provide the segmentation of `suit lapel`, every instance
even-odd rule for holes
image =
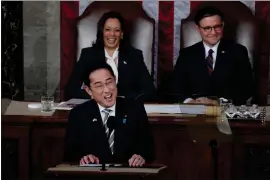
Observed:
[[[129,74],[127,71],[128,68],[125,67],[128,65],[128,61],[129,57],[128,58],[128,53],[127,53],[123,51],[119,51],[118,66],[118,75],[119,73],[118,80],[118,84],[122,82],[123,82],[123,78],[128,78],[120,75],[122,74],[126,75],[125,76]]]
[[[200,68],[202,65],[203,70],[203,74],[205,77],[209,77],[208,69],[207,65],[207,61],[205,57],[205,50],[202,40],[199,44],[198,49],[198,50],[194,52],[198,52],[197,56],[200,60],[199,64],[200,62],[201,64]]]
[[[118,118],[122,116],[122,106],[123,106],[120,98],[117,98],[116,109],[115,115],[117,119]]]
[[[96,56],[95,56],[97,61],[101,61],[99,60],[106,62],[106,60],[104,48],[95,48]]]
[[[100,112],[99,108],[96,102],[94,101],[92,102],[94,102],[92,107],[93,109],[93,121],[92,119],[93,123],[92,123],[94,127],[94,128],[96,131],[97,137],[103,137],[100,139],[102,139],[106,138],[105,129],[104,127],[102,118]]]
[[[215,65],[214,72],[223,72],[222,68],[223,69],[227,69],[227,67],[225,67],[231,63],[229,63],[230,59],[228,56],[230,54],[228,54],[225,42],[221,40],[221,41],[218,47],[216,61]]]
[[[125,137],[124,131],[123,128],[124,128],[123,124],[123,120],[125,113],[125,109],[126,109],[124,101],[125,100],[121,98],[117,98],[116,108],[116,112],[115,116],[116,124],[117,130],[116,128],[115,135],[114,143],[115,154],[121,153],[118,151],[122,149],[121,146],[125,145],[124,144],[123,140]]]
[[[200,57],[204,59],[205,59],[205,50],[202,40],[199,45],[199,49],[198,53],[199,51],[198,56]]]

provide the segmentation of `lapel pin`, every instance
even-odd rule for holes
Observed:
[[[225,53],[225,51],[221,51],[221,53]]]
[[[91,121],[96,122],[98,120],[95,118]]]
[[[123,119],[123,124],[126,124],[127,119],[127,115],[125,115],[125,117]]]
[[[125,61],[122,62],[125,64],[127,64],[127,62]]]

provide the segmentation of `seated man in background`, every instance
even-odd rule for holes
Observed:
[[[173,73],[172,86],[173,93],[180,95],[180,99],[185,103],[192,103],[213,104],[214,101],[209,98],[211,96],[227,98],[232,100],[234,104],[246,104],[246,101],[252,96],[253,74],[246,47],[243,46],[234,42],[230,42],[223,39],[224,19],[223,13],[218,9],[214,7],[206,7],[199,10],[195,16],[195,22],[198,30],[202,38],[202,41],[181,50]]]
[[[64,162],[76,162],[81,164],[81,165],[89,163],[121,163],[128,164],[131,166],[141,166],[145,163],[151,163],[154,159],[155,156],[153,139],[149,128],[147,115],[143,104],[133,99],[123,98],[117,98],[117,90],[115,76],[111,67],[106,62],[95,62],[84,74],[84,84],[88,87],[84,88],[92,99],[78,106],[71,110],[68,120],[68,124],[66,132],[64,155]]]
[[[125,29],[124,18],[117,12],[111,11],[102,15],[98,22],[96,40],[93,44],[93,46],[82,49],[79,61],[77,62],[73,71],[65,88],[65,99],[77,98],[86,99],[90,97],[82,87],[82,81],[81,81],[83,73],[89,69],[91,65],[98,61],[107,62],[112,68],[114,72],[118,89],[118,95],[141,100],[144,102],[147,101],[154,101],[155,99],[156,89],[152,78],[144,62],[144,58],[141,50],[134,48],[130,43],[126,34]]]

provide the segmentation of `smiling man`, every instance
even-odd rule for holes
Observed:
[[[196,28],[201,35],[202,41],[181,50],[173,73],[172,86],[172,91],[180,96],[180,100],[186,103],[194,103],[211,104],[216,103],[208,97],[222,97],[232,99],[234,104],[246,104],[246,101],[252,96],[253,74],[246,47],[236,43],[227,41],[223,38],[223,34],[225,23],[223,14],[219,9],[210,6],[199,9],[194,19],[196,26]]]
[[[81,165],[91,163],[121,163],[128,164],[131,166],[140,166],[153,161],[155,156],[153,140],[149,128],[147,115],[143,105],[135,100],[117,97],[117,89],[115,77],[111,66],[104,62],[97,62],[91,66],[88,71],[84,74],[83,79],[85,85],[85,91],[93,98],[71,110],[68,121],[68,125],[66,131],[64,162],[71,162],[80,163]]]

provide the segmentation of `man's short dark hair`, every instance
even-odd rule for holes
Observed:
[[[104,61],[98,61],[92,64],[91,65],[83,74],[83,79],[82,79],[85,85],[88,85],[86,86],[90,87],[90,74],[97,70],[101,69],[105,69],[109,71],[111,74],[111,75],[115,77],[114,73],[110,65],[109,65]]]
[[[198,10],[194,18],[194,20],[197,26],[198,24],[199,26],[199,23],[203,18],[212,16],[217,15],[221,18],[222,22],[224,18],[224,17],[223,13],[217,8],[213,6],[206,6],[208,7],[204,7]]]

